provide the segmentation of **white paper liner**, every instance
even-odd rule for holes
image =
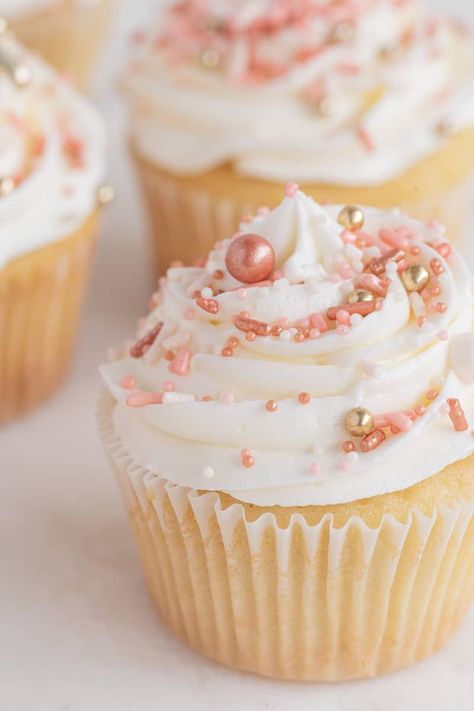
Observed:
[[[333,514],[327,514],[315,525],[309,525],[302,514],[292,514],[288,527],[280,528],[274,513],[265,512],[250,522],[242,505],[236,503],[224,509],[216,492],[201,493],[173,483],[135,464],[114,431],[111,418],[113,401],[107,393],[101,397],[98,418],[103,443],[118,480],[133,525],[150,589],[159,611],[170,627],[199,651],[229,666],[283,679],[332,681],[372,676],[413,663],[441,647],[461,622],[474,595],[474,500],[454,508],[440,507],[429,517],[414,509],[403,523],[385,514],[378,528],[369,528],[360,517],[352,516],[341,529],[334,525]]]

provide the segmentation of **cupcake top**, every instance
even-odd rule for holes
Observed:
[[[99,187],[104,175],[105,153],[105,138],[104,127],[95,109],[37,57],[27,52],[8,34],[0,35],[0,268],[16,257],[68,235],[80,226],[97,205]]]
[[[124,79],[132,105],[135,144],[140,154],[176,174],[195,174],[230,163],[239,174],[277,181],[297,180],[349,185],[371,185],[396,177],[421,158],[437,149],[452,133],[474,124],[474,50],[465,28],[446,19],[425,18],[419,0],[302,0],[298,3],[280,0],[181,0],[164,12],[157,34],[137,36],[138,52]]]
[[[181,485],[230,493],[238,499],[261,505],[302,505],[346,502],[406,488],[474,452],[474,350],[472,281],[462,258],[447,240],[442,225],[416,222],[400,212],[350,207],[321,207],[292,184],[280,206],[272,212],[264,208],[241,226],[241,232],[222,242],[195,267],[171,267],[151,302],[151,312],[139,325],[136,342],[127,343],[101,371],[114,402],[114,427],[136,462]]]

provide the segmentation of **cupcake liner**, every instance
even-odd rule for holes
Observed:
[[[91,2],[84,2],[80,0],[60,0],[47,7],[21,16],[10,23],[12,29],[26,46],[42,55],[45,60],[67,76],[71,77],[78,86],[84,88],[88,83],[100,48],[103,42],[116,0],[98,0]]]
[[[0,271],[0,422],[4,422],[30,409],[53,392],[65,374],[70,362],[82,302],[89,271],[96,233],[97,216],[95,211],[82,226],[67,238],[37,250],[11,262]]]
[[[460,503],[455,507],[441,506],[428,517],[414,508],[404,523],[386,514],[377,528],[371,528],[358,516],[351,516],[343,527],[336,528],[332,514],[325,514],[317,524],[310,525],[303,514],[293,513],[286,528],[279,527],[275,513],[252,508],[252,521],[237,501],[227,506],[216,492],[199,492],[173,483],[138,465],[122,445],[111,422],[113,402],[108,394],[100,398],[99,425],[104,445],[118,480],[133,527],[151,594],[165,623],[195,649],[228,666],[280,679],[331,681],[369,677],[408,665],[439,649],[461,623],[474,594],[474,501]]]
[[[163,273],[172,261],[178,259],[189,265],[209,252],[216,241],[229,237],[236,231],[243,216],[255,214],[262,203],[275,208],[283,194],[283,186],[277,187],[271,197],[254,190],[234,190],[230,178],[226,190],[206,190],[199,178],[181,178],[165,172],[146,160],[136,155],[139,176],[143,189],[152,227],[152,251],[156,273]],[[472,179],[448,187],[441,193],[411,195],[410,200],[396,205],[413,217],[425,221],[434,219],[446,225],[448,236],[454,243],[461,238],[468,222],[470,209],[473,203],[474,185]],[[327,201],[324,192],[317,192],[306,186],[301,186],[307,193],[321,202]],[[348,188],[342,202],[350,202],[351,192]],[[387,195],[386,206],[390,208],[394,204]],[[368,201],[363,204],[378,205]]]

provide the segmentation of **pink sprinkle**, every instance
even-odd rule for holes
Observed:
[[[195,318],[196,314],[195,310],[191,307],[184,309],[183,315],[186,320],[192,320]]]
[[[310,473],[310,474],[315,476],[321,473],[321,466],[319,463],[315,462],[311,464],[309,469]]]
[[[190,369],[190,365],[192,356],[192,352],[188,349],[183,347],[181,348],[176,357],[169,365],[168,368],[169,371],[177,375],[184,376],[188,375]]]
[[[289,329],[291,325],[291,322],[289,318],[284,317],[279,319],[278,319],[277,323],[281,328],[285,329]]]
[[[440,341],[447,341],[449,337],[449,335],[448,331],[444,330],[442,330],[437,333],[437,336]]]
[[[342,264],[339,268],[338,270],[340,275],[343,279],[349,279],[353,276],[353,272],[349,264]]]
[[[154,393],[139,391],[130,394],[127,399],[127,405],[130,407],[141,407],[149,405],[158,404],[162,404],[162,393]]]
[[[174,383],[172,381],[168,380],[162,383],[162,387],[165,392],[171,392],[175,391],[176,387]]]
[[[226,393],[223,393],[221,398],[222,402],[226,404],[230,404],[234,403],[235,399],[233,394],[228,392],[224,392]]]
[[[125,389],[130,390],[131,390],[135,387],[136,383],[136,381],[135,377],[130,374],[125,376],[124,376],[120,382],[120,386]]]
[[[375,150],[375,146],[374,142],[372,138],[366,129],[361,125],[359,125],[356,130],[357,137],[363,146],[368,152],[372,152]]]
[[[348,326],[350,325],[350,315],[348,311],[344,309],[341,309],[337,311],[336,316],[336,320],[338,324],[342,324]]]
[[[347,230],[344,230],[341,235],[342,240],[346,243],[355,243],[357,238],[357,237],[354,233]]]
[[[285,190],[285,196],[289,197],[293,197],[297,192],[299,190],[299,186],[296,182],[291,182],[286,185]]]
[[[426,392],[426,398],[431,401],[435,400],[438,397],[439,391],[435,389],[430,389],[430,390]]]
[[[328,330],[328,326],[325,317],[320,313],[316,312],[311,314],[309,318],[310,323],[314,328],[319,330],[320,333],[324,333]]]
[[[357,280],[357,285],[362,287],[370,291],[372,291],[377,295],[384,296],[386,292],[386,287],[380,278],[373,274],[365,273],[359,276]]]
[[[245,300],[247,296],[247,292],[246,289],[242,288],[239,288],[237,291],[237,298],[240,300]]]
[[[318,329],[312,328],[309,333],[309,337],[314,340],[320,338],[321,334],[320,330]]]
[[[346,335],[349,330],[349,326],[348,326],[344,324],[338,324],[336,330],[339,335]]]
[[[403,234],[401,235],[394,230],[383,228],[379,232],[379,238],[387,244],[393,247],[401,249],[405,249],[407,245],[407,239]]]
[[[423,316],[419,316],[417,320],[417,324],[419,328],[423,328],[426,323],[427,319],[426,316],[422,315]]]

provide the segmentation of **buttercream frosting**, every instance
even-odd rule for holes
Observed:
[[[0,0],[0,15],[8,20],[20,18],[26,14],[47,7],[64,4],[64,0]],[[90,5],[96,4],[102,0],[72,0],[75,4]],[[67,2],[71,2],[71,0],[66,0]]]
[[[460,407],[470,425],[474,426],[473,307],[471,279],[463,259],[447,240],[442,226],[416,222],[400,212],[364,208],[364,228],[350,232],[339,223],[340,207],[321,207],[294,186],[273,213],[263,209],[233,237],[217,244],[200,266],[170,268],[151,304],[151,311],[138,327],[139,344],[127,343],[100,372],[114,401],[113,422],[118,435],[136,462],[181,485],[230,493],[238,499],[261,505],[300,505],[340,503],[405,489],[474,452],[472,430],[455,427]],[[272,277],[257,285],[237,281],[227,267],[230,244],[243,233],[266,239],[273,246],[276,262]],[[365,452],[362,440],[346,431],[346,415],[359,406],[367,409],[375,418],[374,428],[385,437],[379,446]],[[424,270],[429,280],[422,291],[409,292],[405,279],[409,266]],[[362,289],[371,302],[365,303],[350,307],[354,291]]]
[[[25,50],[7,34],[0,38],[0,59],[13,67],[22,67],[28,76],[23,85],[18,86],[11,76],[12,72],[0,67],[0,176],[2,183],[0,201],[0,268],[16,257],[51,242],[66,236],[82,224],[97,204],[97,191],[104,176],[105,152],[105,132],[101,119],[93,106],[38,58]]]
[[[124,78],[132,109],[132,129],[137,150],[146,158],[177,174],[199,174],[229,162],[239,174],[276,181],[295,180],[350,185],[373,185],[398,176],[418,160],[438,149],[450,133],[474,125],[474,50],[464,28],[448,20],[423,17],[422,3],[409,0],[345,0],[340,3],[318,0],[290,3],[285,0],[216,1],[174,3],[161,20],[159,33],[140,37],[140,45]]]

